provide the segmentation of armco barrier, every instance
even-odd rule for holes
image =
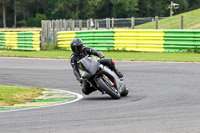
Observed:
[[[114,31],[112,30],[108,30],[110,31],[80,31],[74,32],[70,31],[66,32],[65,31],[61,32],[58,32],[58,47],[61,47],[70,49],[70,43],[73,38],[81,38],[83,40],[84,44],[84,45],[88,46],[97,50],[113,50],[114,48]]]
[[[164,35],[164,41],[165,39],[164,46],[165,52],[172,52],[187,51],[189,49],[199,49],[200,47],[200,30],[164,30],[165,34]]]
[[[0,28],[0,32],[19,32],[32,31],[32,32],[35,31],[40,31],[43,29],[41,28]]]
[[[70,49],[70,43],[73,38],[81,38],[86,46],[88,46],[97,50],[121,50],[134,51],[155,52],[177,52],[186,51],[189,49],[193,49],[200,48],[200,30],[105,30],[101,31],[78,31],[74,32],[70,31],[66,31],[58,32],[58,47],[61,47]]]
[[[34,50],[39,51],[40,49],[40,32],[0,32],[0,48],[12,49],[21,50]]]
[[[114,38],[114,47],[115,49],[133,51],[147,51],[162,52],[164,51],[163,44],[164,42],[163,37],[164,33],[163,31],[145,30],[117,30],[119,31],[115,31]]]

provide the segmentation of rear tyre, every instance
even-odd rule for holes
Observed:
[[[101,76],[98,80],[98,84],[101,89],[103,90],[114,99],[120,99],[121,95],[120,94],[117,90],[113,90],[116,88],[112,89],[114,88],[110,85],[108,85],[110,84],[106,82],[108,81],[104,81],[104,80]]]

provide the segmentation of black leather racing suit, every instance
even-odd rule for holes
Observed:
[[[96,51],[93,49],[85,46],[84,45],[82,50],[79,54],[75,54],[73,53],[70,58],[71,59],[70,62],[73,69],[73,72],[77,79],[78,81],[81,77],[80,73],[79,71],[77,62],[81,59],[88,55],[91,56],[89,55],[94,55],[99,57],[100,58],[102,59],[99,62],[104,65],[108,66],[111,70],[114,70],[115,68],[114,61],[113,63],[112,59],[106,59],[102,52],[98,51]],[[85,80],[82,85],[82,92],[87,95],[91,93],[91,92],[97,90],[94,88],[89,86],[91,85],[87,82]]]

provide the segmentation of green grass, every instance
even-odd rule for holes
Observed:
[[[174,15],[174,16],[162,19],[159,19],[158,24],[159,25],[158,28],[161,29],[180,29],[181,27],[181,16],[184,16],[184,29],[200,29],[200,9],[196,9],[196,10],[191,11],[176,15]],[[141,25],[135,26],[135,29],[155,29],[155,21],[147,23]]]
[[[163,61],[182,62],[200,62],[200,54],[196,53],[183,52],[181,53],[160,53],[142,52],[128,52],[110,51],[105,51],[103,52],[106,57],[107,58],[111,58],[115,60],[137,61]],[[40,58],[44,58],[63,59],[69,59],[72,52],[70,51],[26,51],[2,51],[4,52],[0,52],[0,56],[3,57],[21,57]]]
[[[42,88],[26,88],[14,86],[0,86],[0,106],[10,106],[16,104],[23,103],[27,101],[29,101],[41,95],[41,94],[43,90]]]
[[[70,51],[1,51],[0,54],[1,57],[19,57],[34,58],[48,58],[61,59],[65,59],[70,57],[71,53]]]
[[[200,62],[200,54],[192,53],[155,53],[139,52],[130,52],[124,53],[126,52],[108,53],[110,52],[104,54],[106,55],[106,56],[115,60],[121,60],[138,61],[162,61],[179,62]]]

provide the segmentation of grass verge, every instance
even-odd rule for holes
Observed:
[[[199,11],[200,13],[200,8],[198,9],[187,12],[182,13],[177,15],[174,15],[174,16],[162,19],[161,18],[158,22],[158,25],[159,29],[180,29],[181,27],[181,16],[184,16],[183,22],[184,20],[183,25],[184,29],[199,29],[200,27],[199,20],[200,22],[200,16]],[[151,22],[150,22],[136,26],[135,25],[135,29],[155,29],[155,21]]]
[[[115,60],[137,61],[162,61],[181,62],[200,62],[200,54],[196,53],[182,52],[184,53],[160,53],[142,52],[128,52],[110,51],[105,51],[103,52],[106,57],[107,58],[111,58]],[[71,54],[71,51],[1,51],[0,53],[0,57],[18,57],[37,58],[43,58],[62,59],[69,59]]]
[[[41,94],[44,89],[40,88],[26,88],[15,86],[0,86],[0,106],[11,106],[15,104],[23,103],[27,101],[29,101],[41,95]]]

